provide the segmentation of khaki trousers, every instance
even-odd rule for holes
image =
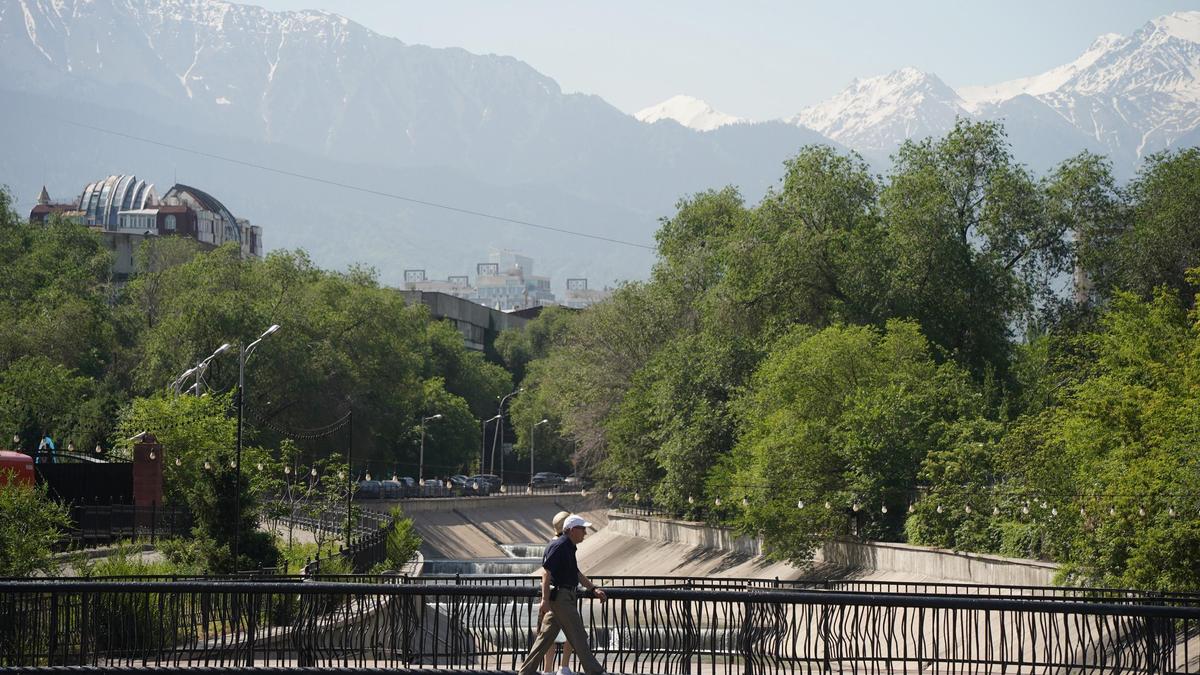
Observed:
[[[550,600],[550,607],[542,619],[530,652],[518,670],[520,675],[533,675],[539,672],[545,654],[555,646],[555,638],[561,628],[574,650],[587,675],[601,675],[605,671],[591,652],[581,616],[577,607],[575,590],[558,589],[554,600]]]

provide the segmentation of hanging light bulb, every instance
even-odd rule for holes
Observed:
[[[689,495],[687,500],[689,504],[690,505],[694,504],[694,497],[690,495]]]
[[[151,460],[152,461],[156,459],[156,454],[152,451],[151,451],[148,456],[149,460]]]
[[[1023,505],[1022,506],[1021,511],[1023,515],[1028,515],[1029,513],[1029,508],[1027,504]]]
[[[714,499],[715,506],[720,507],[721,505],[721,499],[718,497]]]
[[[911,514],[915,512],[915,505],[914,505],[910,503],[907,508],[907,512]]]
[[[610,489],[606,495],[607,500],[612,500],[614,497],[613,493]]]
[[[824,504],[825,509],[827,510],[831,509],[831,504],[829,501],[825,501]]]
[[[968,504],[969,505],[965,505],[964,509],[966,514],[970,514],[972,513],[972,509],[970,505]]]
[[[286,474],[290,474],[291,472],[291,467],[289,466],[285,466],[284,469],[284,473]]]
[[[1145,511],[1143,507],[1139,506],[1138,511],[1138,515],[1142,517],[1146,516],[1145,515]]]
[[[1051,514],[1052,516],[1056,516],[1058,515],[1058,511],[1056,507],[1055,507],[1051,509]]]
[[[993,509],[992,513],[995,517],[1000,515],[1000,511],[998,507],[999,506],[994,506]]]
[[[310,475],[315,478],[318,474],[317,470],[315,467],[310,470]],[[343,473],[339,471],[339,477],[343,477]]]
[[[1110,506],[1109,513],[1110,516],[1115,516],[1116,514],[1115,507]]]
[[[805,505],[805,503],[802,499],[797,502],[797,508],[800,509],[804,509]]]
[[[256,464],[256,469],[259,471],[263,471],[264,467],[264,465],[260,462]]]
[[[339,470],[338,475],[339,480],[344,480],[346,479],[346,475],[345,471]],[[315,472],[315,468],[314,470],[314,474],[312,475],[316,475]]]
[[[943,512],[943,506],[939,503],[936,508],[936,512],[940,514]]]
[[[1171,506],[1168,511],[1169,518],[1170,517],[1175,517],[1176,515],[1175,509]]]
[[[182,463],[180,458],[176,458],[174,461],[175,465],[177,466],[181,466]]]
[[[204,469],[207,470],[211,470],[211,466],[210,462],[206,460],[204,463]]]
[[[886,504],[881,506],[881,513],[885,514],[888,513],[888,508]]]
[[[634,497],[634,501],[636,502],[640,501],[640,492],[635,492]]]
[[[398,476],[395,474],[394,474],[391,479],[394,482],[398,482]]]
[[[581,493],[580,491],[581,496],[586,497],[588,496],[589,492],[586,488],[585,489],[581,489]]]
[[[369,472],[365,474],[365,480],[370,481],[372,480],[371,475]]]
[[[102,451],[101,447],[98,443],[95,447],[94,452],[99,455]],[[14,443],[19,442],[16,440],[14,440]],[[13,439],[17,439],[16,435]]]
[[[744,507],[748,507],[749,505],[748,499],[744,496],[741,501],[742,501],[742,506]]]
[[[852,504],[852,509],[855,513],[859,511],[861,507],[859,503],[856,502]]]
[[[1042,509],[1046,509],[1048,507],[1048,503],[1047,502],[1043,500],[1041,503],[1041,507]]]
[[[236,462],[233,460],[231,460],[229,465],[231,469],[232,468],[236,468]]]
[[[1086,517],[1086,512],[1085,510],[1082,506],[1079,510],[1079,512],[1081,517]]]

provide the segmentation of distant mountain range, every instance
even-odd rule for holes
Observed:
[[[236,214],[263,226],[267,247],[305,247],[323,266],[340,268],[357,261],[376,266],[387,283],[399,283],[404,268],[425,268],[430,277],[472,273],[491,247],[516,249],[537,259],[537,273],[552,275],[559,290],[567,276],[588,276],[593,286],[647,275],[652,252],[427,207],[378,195],[389,193],[648,245],[679,197],[734,183],[754,202],[782,175],[781,162],[810,142],[856,149],[878,163],[906,137],[943,133],[958,114],[1005,121],[1019,157],[1041,169],[1086,147],[1111,155],[1126,176],[1150,150],[1195,142],[1199,120],[1200,11],[1157,18],[1130,37],[1105,36],[1076,62],[1026,80],[954,91],[934,76],[909,69],[855,83],[834,98],[786,120],[751,123],[715,111],[701,101],[680,96],[631,117],[595,96],[563,93],[556,83],[515,58],[409,45],[324,11],[278,12],[216,0],[0,0],[0,145],[0,176],[27,209],[44,183],[55,198],[72,198],[85,183],[111,173],[134,173],[163,185],[177,178],[217,195]],[[129,138],[138,137],[365,188],[364,193],[214,160]]]
[[[885,160],[904,139],[943,135],[959,116],[1004,122],[1019,158],[1037,169],[1045,169],[1084,148],[1110,156],[1120,174],[1130,176],[1143,156],[1167,148],[1197,144],[1200,125],[1200,11],[1188,11],[1155,18],[1128,37],[1114,34],[1101,35],[1077,60],[1037,75],[989,86],[949,87],[935,75],[906,67],[886,75],[856,80],[834,97],[796,113],[788,122],[820,133],[877,161]],[[676,97],[654,109],[681,110],[680,114],[666,115],[701,132],[743,120],[711,110],[704,102],[689,98],[686,108],[673,108],[670,103],[687,97]],[[683,116],[698,108],[707,111],[694,119]]]

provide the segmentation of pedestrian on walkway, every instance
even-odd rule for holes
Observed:
[[[529,653],[518,671],[520,675],[535,675],[546,654],[554,645],[555,637],[560,630],[565,633],[567,642],[572,646],[587,675],[603,675],[603,668],[592,654],[577,605],[577,588],[580,584],[592,591],[601,602],[605,602],[607,598],[603,590],[598,589],[579,569],[576,557],[577,545],[583,541],[591,524],[577,514],[571,514],[563,522],[563,534],[548,545],[544,554],[541,581],[541,602],[539,608],[539,630]]]
[[[547,651],[542,670],[549,675],[575,675],[569,667],[573,653],[570,643],[565,641],[565,635],[560,629],[554,637],[555,646],[561,646],[561,666],[557,671],[554,667],[555,659],[555,650],[553,646]],[[562,536],[564,523],[570,513],[566,511],[560,511],[553,517],[552,524],[555,535],[555,539]],[[554,539],[549,542],[553,543]]]

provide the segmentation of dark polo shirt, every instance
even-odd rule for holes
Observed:
[[[555,587],[574,590],[578,584],[579,574],[576,555],[577,546],[571,541],[568,532],[553,540],[547,547],[544,553],[542,566],[550,573],[551,582]]]

